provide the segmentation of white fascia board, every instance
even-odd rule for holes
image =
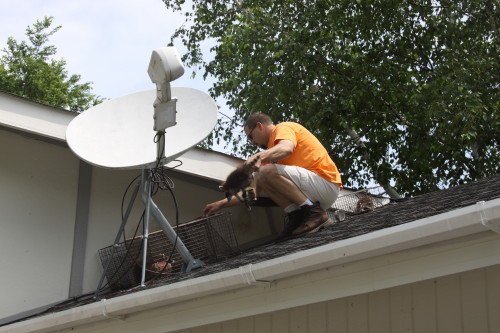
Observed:
[[[221,182],[225,180],[229,173],[244,162],[242,159],[225,154],[204,149],[194,147],[176,159],[183,163],[178,167],[175,170],[198,177]],[[166,165],[166,167],[175,167],[179,162],[173,161]]]
[[[10,94],[0,93],[0,124],[14,129],[39,135],[60,141],[65,141],[65,137],[66,127],[77,114],[70,111],[65,110],[30,101]]]
[[[0,124],[17,130],[61,141],[66,141],[66,131],[68,124],[79,114],[28,100],[21,97],[0,92]],[[222,153],[215,152],[195,147],[189,150],[177,159],[183,162],[176,170],[190,175],[220,182],[226,179],[227,175],[245,160]],[[166,166],[174,166],[178,163],[174,161]]]
[[[390,254],[417,247],[441,242],[496,229],[500,224],[500,199],[494,199],[438,215],[329,244],[262,262],[246,265],[239,268],[143,291],[91,304],[2,327],[0,327],[0,332],[47,332],[109,319],[123,319],[125,315],[136,313],[209,295],[216,295],[229,291],[251,286],[268,285],[271,281],[298,276],[302,273],[311,272]],[[488,262],[484,265],[490,265],[494,263]]]

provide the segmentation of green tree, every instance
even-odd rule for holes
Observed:
[[[62,27],[60,25],[48,31],[52,23],[53,17],[45,17],[44,19],[35,23],[32,27],[28,26],[26,32],[29,42],[24,41],[18,42],[9,36],[6,48],[2,49],[3,54],[0,58],[0,90],[22,96],[32,100],[58,107],[64,108],[74,111],[82,111],[103,101],[102,98],[91,93],[91,83],[80,83],[80,75],[69,75],[65,68],[66,61],[53,59],[57,51],[56,46],[46,45],[50,37]]]
[[[242,139],[234,135],[234,128],[250,113],[260,111],[269,113],[275,121],[292,120],[300,122],[313,131],[328,149],[343,175],[347,185],[364,186],[373,178],[389,190],[391,183],[401,195],[416,195],[498,173],[500,168],[499,145],[500,132],[499,99],[500,68],[499,57],[500,31],[500,7],[496,0],[407,0],[397,1],[375,0],[237,0],[231,1],[209,0],[193,0],[189,7],[181,0],[163,0],[167,7],[185,14],[188,21],[172,35],[172,43],[179,39],[188,49],[183,59],[186,64],[217,79],[210,92],[215,97],[223,96],[235,113],[235,118],[221,120],[212,139],[231,141],[239,147],[237,153],[246,154],[248,147],[236,144]],[[203,48],[207,39],[211,44],[211,60],[204,60]]]

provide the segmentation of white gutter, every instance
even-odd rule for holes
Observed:
[[[134,313],[191,299],[256,285],[268,286],[271,281],[303,273],[413,248],[490,230],[500,234],[500,199],[494,199],[452,211],[348,239],[335,242],[307,250],[277,258],[206,276],[180,282],[90,304],[60,312],[46,315],[6,326],[0,328],[0,332],[22,333],[37,332],[49,332],[104,320],[126,320],[128,314]]]

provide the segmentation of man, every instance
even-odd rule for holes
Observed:
[[[255,166],[256,171],[254,175],[257,193],[264,192],[287,213],[289,222],[283,236],[315,232],[332,223],[325,210],[333,204],[342,188],[341,178],[336,166],[323,146],[316,137],[300,124],[289,122],[285,122],[275,125],[267,114],[259,112],[249,116],[244,125],[245,134],[251,143],[265,149],[249,158],[246,163],[260,157]],[[206,205],[203,212],[205,217],[224,207],[228,207],[238,204],[239,200],[234,197],[230,201],[222,200]]]

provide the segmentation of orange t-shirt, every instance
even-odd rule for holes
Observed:
[[[294,150],[292,154],[285,159],[276,162],[277,164],[298,166],[309,170],[317,174],[323,178],[338,185],[342,190],[342,184],[340,174],[335,164],[328,154],[326,150],[319,140],[310,132],[306,128],[299,124],[291,122],[284,122],[276,125],[267,144],[267,148],[271,148],[281,140],[290,140],[294,145]]]

